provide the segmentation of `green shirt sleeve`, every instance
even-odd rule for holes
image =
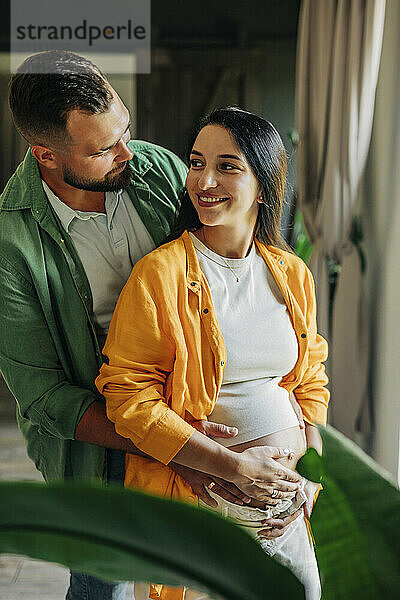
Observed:
[[[69,383],[60,364],[45,316],[33,286],[24,277],[12,270],[3,259],[0,263],[0,369],[9,388],[17,400],[19,411],[22,417],[37,425],[40,433],[64,439],[73,439],[76,426],[83,414],[91,403],[97,399],[96,395],[91,391]]]

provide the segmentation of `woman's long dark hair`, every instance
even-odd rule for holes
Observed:
[[[200,121],[193,133],[188,151],[188,161],[197,135],[207,125],[220,125],[229,131],[239,150],[243,153],[257,180],[262,191],[263,203],[259,205],[259,210],[255,230],[255,236],[261,243],[277,246],[283,249],[291,251],[280,231],[280,225],[285,192],[287,165],[286,152],[278,132],[271,123],[253,114],[235,107],[227,107],[214,110]],[[186,230],[195,231],[201,228],[202,224],[185,188],[180,195],[180,202],[175,223],[167,242],[177,238]]]

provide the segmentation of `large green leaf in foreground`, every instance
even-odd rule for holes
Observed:
[[[74,570],[87,572],[105,579],[137,580],[167,583],[171,585],[187,584],[198,590],[209,590],[215,598],[224,598],[228,600],[295,600],[304,598],[303,587],[289,571],[268,557],[254,540],[246,533],[226,520],[206,510],[149,496],[129,490],[94,487],[86,485],[49,485],[19,482],[15,483],[0,483],[0,552],[21,554],[63,564]]]
[[[323,600],[400,600],[400,493],[386,472],[373,461],[356,445],[332,428],[321,429],[324,449],[322,458],[314,451],[309,451],[298,464],[298,470],[305,476],[317,482],[322,475],[323,490],[320,495],[312,516],[312,522],[323,585]]]

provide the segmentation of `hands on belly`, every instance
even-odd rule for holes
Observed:
[[[261,482],[249,481],[245,493],[244,488],[239,489],[234,483],[197,471],[176,465],[172,468],[189,483],[196,494],[203,502],[215,508],[217,503],[208,493],[207,488],[212,489],[213,493],[234,504],[264,509],[266,504],[275,505],[281,498],[293,496],[298,485],[287,481],[282,482],[287,488],[273,492],[279,488],[271,482],[264,482],[264,500],[257,500],[252,497],[252,486]],[[242,453],[249,459],[258,454],[268,455],[269,460],[294,471],[298,460],[304,453],[306,448],[306,442],[303,428],[300,423],[298,427],[291,428],[239,445],[231,446],[230,450]],[[293,520],[302,512],[302,508],[289,517],[282,519],[275,518],[265,522],[265,529],[259,532],[261,536],[272,539],[282,535]],[[191,422],[195,427],[205,435],[229,437],[234,441],[235,432],[222,425],[204,421]],[[271,446],[277,446],[289,448],[290,452],[283,456],[279,452],[278,457],[272,458],[274,450]],[[272,493],[279,495],[274,498],[270,497]],[[300,479],[297,473],[293,473],[296,478]]]

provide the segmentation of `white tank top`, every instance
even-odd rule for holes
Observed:
[[[194,235],[190,234],[203,273],[209,284],[218,322],[226,347],[227,357],[220,394],[208,420],[239,428],[238,435],[230,439],[214,438],[225,447],[249,441],[299,424],[290,402],[288,392],[278,385],[281,379],[293,369],[298,357],[298,343],[283,297],[279,300],[272,291],[269,281],[272,277],[266,264],[254,244],[246,258],[228,259],[213,252]]]

